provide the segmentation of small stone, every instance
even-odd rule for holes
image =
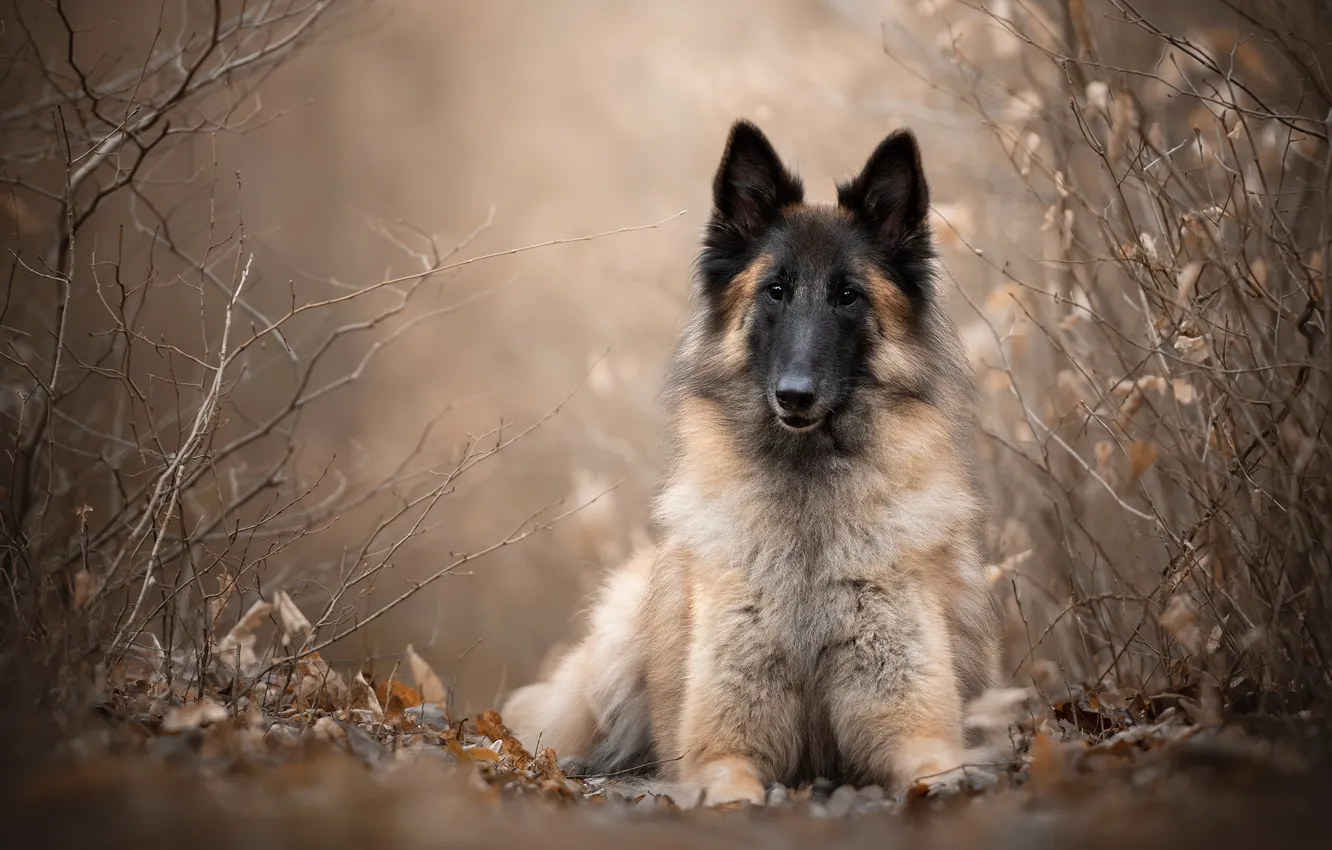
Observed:
[[[849,815],[857,798],[857,793],[855,788],[849,785],[843,785],[833,792],[828,802],[828,811],[831,816],[840,818]]]
[[[809,806],[808,813],[811,818],[825,819],[831,817],[828,807],[824,803],[818,802],[811,802]]]
[[[886,793],[883,787],[878,785],[869,785],[860,789],[857,793],[861,799],[874,802],[881,801],[886,798]]]
[[[831,795],[835,787],[832,781],[823,777],[818,777],[812,784],[812,800],[817,802],[827,800]]]
[[[767,804],[770,806],[778,806],[785,805],[789,799],[789,790],[783,785],[779,784],[775,784],[768,789],[767,796]]]

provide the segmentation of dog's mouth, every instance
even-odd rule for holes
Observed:
[[[778,414],[777,418],[782,427],[793,433],[804,433],[814,430],[822,424],[826,417],[822,415],[814,416],[801,416],[785,414]]]

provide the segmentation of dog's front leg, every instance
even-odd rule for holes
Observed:
[[[800,750],[803,725],[799,719],[800,704],[784,653],[765,627],[765,617],[738,573],[722,573],[695,585],[677,743],[682,751],[676,772],[683,800],[700,799],[706,806],[736,801],[764,804],[766,784],[792,774]]]
[[[948,628],[939,602],[922,589],[911,587],[909,582],[902,587],[884,588],[868,582],[862,589],[852,636],[830,656],[828,689],[832,726],[840,750],[852,770],[889,788],[901,788],[917,780],[927,781],[960,767],[966,760],[961,702]]]

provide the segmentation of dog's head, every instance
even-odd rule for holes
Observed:
[[[803,183],[783,165],[764,133],[744,120],[733,125],[713,186],[713,208],[698,265],[708,331],[720,359],[738,374],[743,372],[769,426],[785,436],[836,432],[838,418],[854,412],[875,388],[908,395],[920,392],[928,364],[928,340],[922,338],[923,318],[931,306],[934,250],[928,222],[929,193],[915,136],[905,129],[884,138],[855,179],[838,185],[836,205],[805,204]]]

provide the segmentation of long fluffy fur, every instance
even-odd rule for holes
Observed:
[[[517,690],[502,709],[503,718],[526,745],[549,745],[594,773],[659,762],[664,778],[712,803],[738,799],[762,802],[765,783],[835,775],[894,785],[954,768],[964,760],[963,704],[993,684],[998,651],[997,612],[979,557],[983,509],[972,461],[971,382],[958,337],[939,301],[937,268],[927,232],[879,245],[859,273],[869,284],[876,337],[863,381],[834,425],[801,443],[773,428],[745,357],[754,285],[772,254],[724,221],[721,200],[702,257],[695,312],[673,355],[665,396],[670,457],[653,511],[658,542],[610,575],[593,607],[589,631],[545,679]],[[856,181],[843,186],[838,207],[803,205],[798,181],[781,170],[776,191],[752,192],[757,177],[733,166],[730,145],[717,179],[738,171],[748,195],[775,206],[738,219],[752,231],[758,214],[768,215],[795,249],[812,256],[841,240],[862,238],[853,221],[857,203],[881,204],[917,203],[924,186],[896,191],[889,175],[887,202]],[[739,129],[731,142],[756,144]]]

